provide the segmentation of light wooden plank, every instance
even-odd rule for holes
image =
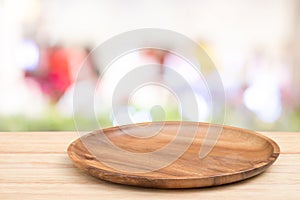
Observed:
[[[18,193],[23,194],[23,197],[34,198],[38,198],[49,195],[48,197],[54,198],[63,196],[67,193],[70,197],[87,197],[98,196],[110,198],[121,198],[124,192],[129,196],[134,197],[142,196],[151,198],[156,192],[163,196],[156,196],[165,199],[170,198],[179,199],[185,197],[186,199],[196,197],[215,198],[216,195],[220,195],[220,198],[225,195],[231,199],[238,199],[242,196],[249,197],[256,194],[261,195],[265,193],[270,193],[273,199],[279,199],[285,195],[294,195],[294,197],[300,197],[300,181],[300,155],[281,155],[274,165],[263,174],[248,180],[239,183],[216,187],[218,190],[213,188],[184,190],[170,190],[178,194],[168,193],[168,190],[159,190],[129,187],[110,183],[98,180],[82,173],[75,168],[71,164],[64,155],[51,154],[47,155],[43,154],[15,154],[11,155],[3,154],[0,157],[1,162],[0,175],[0,194],[12,198],[16,198],[20,197]],[[20,160],[16,163],[12,159]],[[276,190],[276,196],[272,195]],[[211,190],[215,195],[211,195]],[[184,195],[181,191],[185,191]]]
[[[287,185],[283,188],[281,184],[275,185],[270,184],[266,185],[261,185],[253,187],[251,184],[246,184],[242,185],[238,183],[237,184],[227,185],[219,187],[178,190],[161,190],[155,189],[133,188],[126,186],[111,185],[108,187],[104,187],[100,184],[96,185],[82,184],[54,184],[50,185],[40,184],[28,184],[25,183],[21,184],[6,184],[5,187],[6,192],[0,194],[4,197],[11,199],[31,199],[43,197],[47,199],[123,199],[233,199],[231,200],[240,199],[295,199],[299,199],[299,186],[293,185]]]
[[[250,179],[237,183],[217,187],[197,189],[173,190],[162,190],[132,187],[105,182],[94,178],[84,174],[79,170],[75,168],[68,158],[65,152],[67,147],[70,142],[77,138],[76,132],[35,132],[33,133],[0,133],[0,199],[90,199],[223,199],[276,199],[300,199],[300,152],[299,148],[300,140],[300,133],[262,133],[278,143],[281,148],[282,153],[274,164],[265,173]]]
[[[79,136],[74,132],[0,132],[0,139],[1,143],[0,148],[0,153],[65,153],[69,143],[70,143]]]

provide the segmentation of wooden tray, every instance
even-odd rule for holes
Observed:
[[[75,166],[95,177],[108,181],[122,184],[146,187],[161,188],[187,188],[212,186],[225,184],[243,180],[261,173],[265,170],[276,160],[279,155],[279,146],[272,140],[255,132],[234,127],[224,126],[213,148],[207,156],[201,159],[199,157],[199,152],[202,145],[210,144],[206,134],[209,127],[218,127],[220,126],[205,123],[187,122],[155,122],[149,123],[135,124],[109,128],[98,131],[85,135],[73,142],[68,149],[68,153]],[[178,159],[162,168],[153,171],[139,172],[139,168],[143,169],[147,166],[157,165],[173,156],[172,152],[176,152],[193,136],[188,131],[195,130],[195,126],[197,130],[196,136],[192,140],[191,144]],[[159,132],[151,137],[145,138],[128,135],[127,131],[140,129],[142,133],[153,132],[153,130],[159,130]],[[152,158],[140,156],[152,152],[157,152],[172,143],[174,145],[156,157]],[[123,154],[115,151],[111,144],[125,150],[129,154]],[[186,134],[178,135],[179,126]],[[107,137],[111,143],[103,142],[103,136]],[[129,168],[119,169],[113,166],[123,166]]]

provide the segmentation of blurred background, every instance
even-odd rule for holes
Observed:
[[[95,58],[85,59],[93,48],[115,35],[139,28],[159,28],[172,30],[185,35],[200,44],[213,60],[222,78],[226,95],[226,107],[219,109],[226,110],[225,124],[256,130],[299,131],[300,125],[300,49],[300,0],[231,0],[227,1],[215,0],[187,0],[183,1],[169,0],[161,1],[113,0],[109,1],[57,0],[0,0],[0,131],[75,130],[72,113],[72,90],[78,71],[84,62],[88,66],[83,80],[97,80],[101,68]],[[164,52],[152,51],[145,51],[130,56],[115,64],[115,72],[110,74],[108,80],[116,75],[120,69],[120,65],[128,65],[151,60],[161,64],[168,63],[180,66],[180,61]],[[130,111],[135,122],[159,120],[155,113],[149,111],[148,105],[143,102],[148,100],[155,104],[156,98],[145,98],[145,92],[135,94]],[[166,120],[179,120],[181,114],[167,93],[154,87],[148,87],[146,95],[158,98],[167,106]],[[114,126],[114,120],[108,108],[103,105],[96,113],[103,126]],[[199,94],[199,100],[202,111],[200,121],[210,121],[206,100]],[[102,90],[99,98],[106,99],[107,88]],[[157,76],[164,77],[163,69]],[[86,128],[90,129],[87,121]]]

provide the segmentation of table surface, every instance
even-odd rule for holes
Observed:
[[[244,181],[216,187],[174,190],[168,190],[144,188],[120,185],[99,180],[85,174],[73,166],[67,155],[66,150],[69,144],[77,138],[77,133],[71,132],[0,132],[0,199],[63,199],[67,198],[78,199],[180,199],[244,199],[248,198],[263,199],[300,199],[300,133],[292,132],[266,132],[262,133],[277,142],[281,149],[281,154],[275,163],[262,174]]]

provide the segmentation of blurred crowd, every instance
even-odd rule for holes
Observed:
[[[262,51],[258,50],[253,52],[252,56],[241,62],[236,61],[236,56],[216,60],[216,65],[220,65],[224,67],[218,67],[218,73],[222,76],[227,102],[227,107],[222,109],[226,109],[234,119],[238,117],[240,122],[245,120],[244,125],[251,124],[252,119],[256,118],[263,123],[274,123],[282,117],[283,113],[283,109],[296,108],[298,103],[293,95],[291,78],[290,61],[287,59],[282,59],[278,62],[274,64],[270,64],[267,56]],[[97,81],[101,68],[100,63],[95,62],[93,58],[98,55],[90,54],[91,50],[90,47],[66,47],[58,44],[52,45],[38,45],[34,39],[24,38],[16,48],[16,59],[19,69],[22,70],[24,82],[28,87],[28,92],[34,91],[43,97],[43,101],[53,105],[58,105],[59,113],[67,117],[72,117],[72,91],[80,68],[84,66],[87,71],[80,79]],[[205,87],[205,80],[197,79],[196,72],[192,70],[190,66],[179,58],[169,52],[154,49],[135,52],[130,55],[125,56],[111,66],[111,70],[106,75],[100,85],[100,103],[102,107],[109,106],[104,103],[110,101],[116,82],[115,80],[123,76],[135,67],[149,63],[154,63],[158,65],[157,73],[153,74],[163,85],[169,81],[176,82],[169,73],[165,70],[164,66],[170,66],[185,78],[193,88],[196,93],[197,102],[201,111],[197,119],[190,118],[188,110],[184,113],[179,113],[187,120],[208,121],[210,116],[210,99],[208,88]],[[142,111],[132,113],[135,122],[144,121],[151,121],[150,109],[157,104],[173,105],[176,100],[171,101],[171,97],[170,93],[166,93],[159,87],[154,88],[149,87],[148,89],[135,98],[134,106],[138,106]],[[184,93],[185,88],[179,89],[181,95],[188,99],[192,97]],[[200,66],[200,70],[205,78],[210,75]],[[208,45],[202,42],[199,43],[209,49]],[[120,101],[121,105],[129,103]],[[154,98],[151,103],[149,96]],[[100,109],[99,116],[104,109]],[[123,97],[119,99],[127,99]],[[152,75],[147,74],[148,77]]]

